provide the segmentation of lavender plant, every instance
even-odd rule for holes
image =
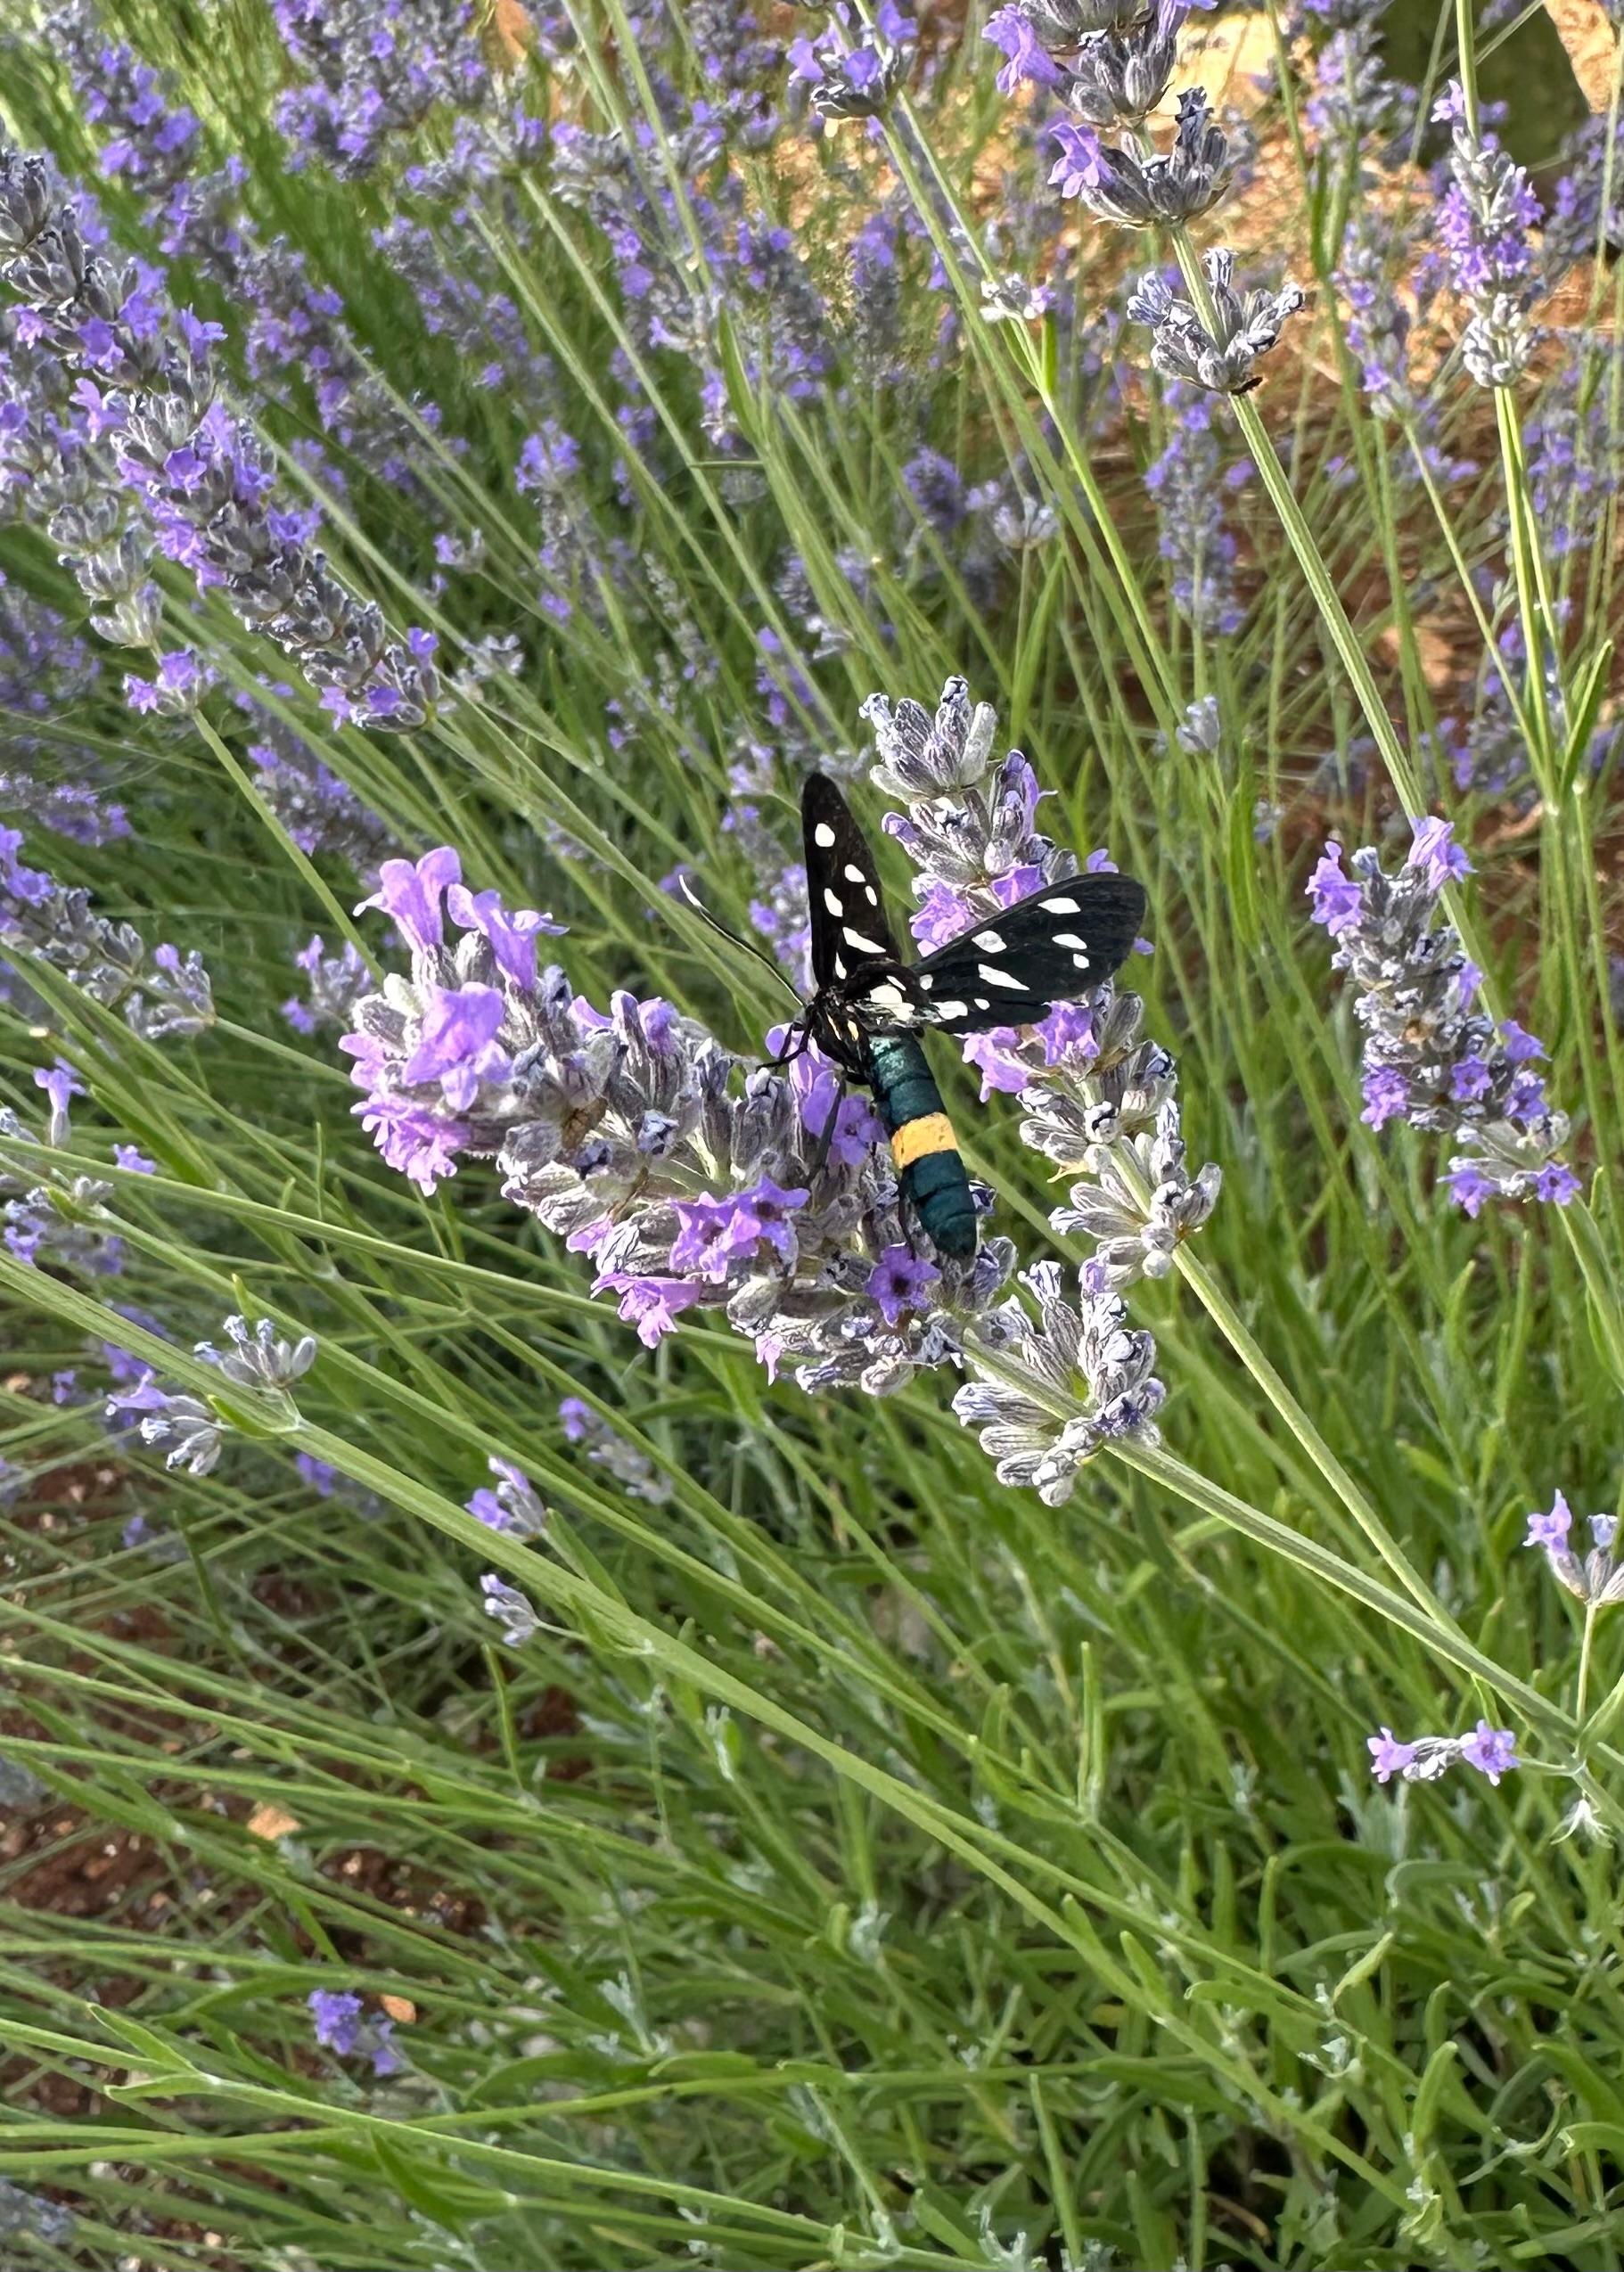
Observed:
[[[301,0],[193,18],[135,0],[70,0],[0,25],[0,1530],[7,1618],[0,1735],[0,2013],[10,2058],[0,2226],[16,2259],[331,2268],[864,2264],[1605,2262],[1617,2049],[1608,1849],[1619,1834],[1620,1024],[1616,971],[1616,103],[1548,167],[1476,65],[1489,36],[1464,10],[1413,70],[1379,6],[1309,6],[1257,49],[1233,18],[1046,0],[956,18],[835,2],[814,12]],[[811,767],[845,783],[921,952],[1111,857],[1148,887],[1152,953],[1037,1026],[928,1047],[983,1209],[978,1259],[944,1261],[904,1214],[868,1102],[815,1058],[772,1067],[781,986],[685,911],[679,874],[805,992],[808,920],[794,810]]]

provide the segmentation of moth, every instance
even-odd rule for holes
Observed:
[[[1144,917],[1147,897],[1139,882],[1118,874],[1085,874],[1046,885],[914,963],[903,961],[889,927],[873,855],[835,783],[815,772],[804,784],[802,812],[814,987],[775,1062],[784,1062],[814,1046],[849,1079],[867,1087],[886,1131],[902,1190],[938,1251],[961,1259],[974,1257],[978,1215],[956,1137],[918,1037],[928,1028],[959,1036],[1040,1021],[1056,1004],[1079,998],[1113,973],[1131,951]]]

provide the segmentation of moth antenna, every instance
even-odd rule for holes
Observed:
[[[677,886],[688,906],[712,931],[757,961],[800,1008],[801,997],[778,964],[766,953],[731,931],[701,900],[685,874],[678,873]]]

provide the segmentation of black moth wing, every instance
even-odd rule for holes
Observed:
[[[801,810],[811,936],[811,963],[815,988],[847,988],[865,963],[898,963],[898,950],[885,917],[880,883],[872,854],[838,787],[827,775],[813,772],[804,785]]]
[[[1038,1022],[1058,1003],[1079,999],[1111,975],[1131,951],[1144,914],[1147,895],[1133,878],[1109,873],[1080,875],[1049,884],[993,915],[906,970],[915,1021],[956,1035]]]

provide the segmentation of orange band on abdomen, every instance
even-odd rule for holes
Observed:
[[[952,1124],[945,1112],[928,1114],[907,1122],[893,1133],[890,1144],[894,1164],[900,1172],[920,1158],[947,1151],[958,1151],[957,1141]]]

